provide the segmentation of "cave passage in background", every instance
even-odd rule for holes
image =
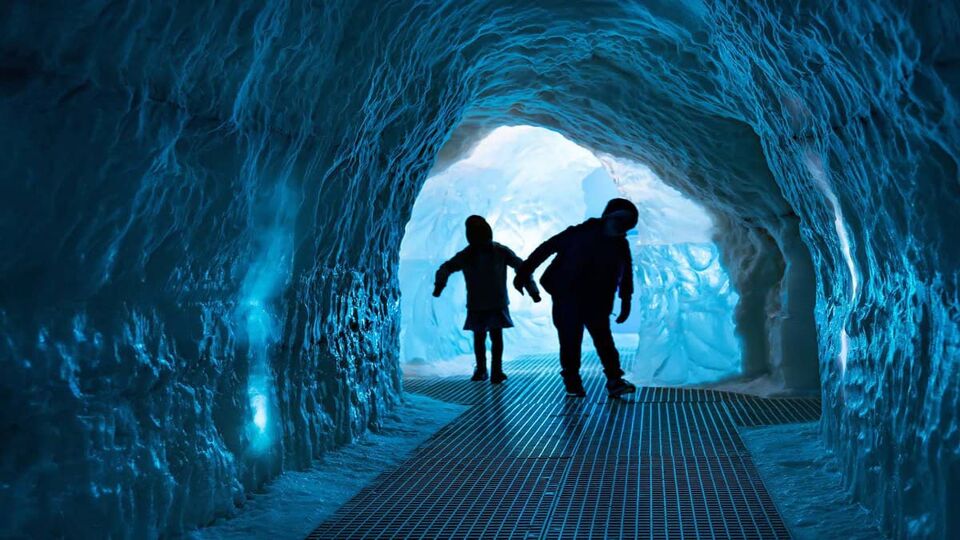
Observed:
[[[734,333],[733,311],[738,298],[720,261],[718,249],[711,239],[713,224],[706,210],[663,183],[646,165],[592,152],[549,130],[530,126],[503,126],[492,131],[462,159],[429,177],[416,201],[401,246],[399,279],[402,294],[401,357],[407,372],[468,373],[473,366],[471,334],[461,329],[465,312],[465,290],[462,276],[454,277],[440,299],[431,298],[434,270],[465,245],[463,222],[468,215],[481,214],[492,224],[495,239],[525,258],[540,242],[587,217],[598,216],[610,197],[630,198],[640,209],[640,223],[630,236],[636,287],[632,317],[623,325],[612,325],[621,351],[636,351],[639,360],[632,375],[639,382],[676,385],[715,381],[741,373],[740,345]],[[505,358],[557,350],[556,335],[550,320],[550,300],[537,304],[511,289],[511,311],[516,327],[505,332]],[[587,337],[583,345],[586,351],[593,345]]]

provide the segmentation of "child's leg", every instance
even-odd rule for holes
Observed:
[[[475,377],[481,374],[484,375],[483,380],[487,372],[486,363],[486,330],[478,330],[474,332],[474,345],[476,364]]]
[[[497,328],[495,329],[490,329],[491,347],[491,374],[499,376],[503,373],[502,367],[503,345],[503,338],[502,329]]]
[[[623,378],[624,372],[621,367],[620,357],[613,338],[611,330],[609,317],[605,315],[590,317],[586,322],[586,328],[593,340],[596,351],[599,357],[608,381],[613,381]]]
[[[593,339],[597,353],[603,366],[607,381],[606,387],[611,397],[619,397],[623,395],[636,392],[636,386],[623,378],[624,372],[621,367],[619,354],[612,336],[609,317],[606,314],[590,318],[586,323],[586,327]]]
[[[552,309],[553,321],[558,333],[561,374],[568,389],[572,388],[579,389],[583,384],[579,373],[581,364],[581,352],[584,324],[580,309],[576,302],[572,302],[568,299],[562,299],[555,296]]]

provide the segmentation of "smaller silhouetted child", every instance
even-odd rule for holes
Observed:
[[[440,266],[436,273],[433,297],[439,297],[451,273],[463,270],[467,292],[467,316],[463,329],[473,331],[476,366],[472,380],[481,381],[488,379],[486,363],[486,334],[490,335],[492,352],[490,375],[490,382],[497,385],[507,379],[502,368],[503,342],[502,329],[513,327],[508,307],[507,280],[506,267],[518,268],[522,261],[512,250],[494,241],[490,225],[480,216],[473,215],[467,218],[465,224],[468,246]],[[535,302],[540,302],[539,290],[532,278],[526,278],[524,285]]]

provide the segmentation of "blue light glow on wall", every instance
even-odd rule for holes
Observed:
[[[855,305],[857,299],[860,277],[852,253],[851,242],[847,226],[839,200],[829,183],[820,157],[808,149],[805,163],[814,181],[829,203],[834,216],[833,223],[839,245],[840,251],[849,273],[850,287],[849,301],[839,333],[839,341],[838,362],[842,375],[846,372],[850,346],[850,338],[846,329],[846,322],[849,318]]]
[[[272,444],[277,427],[273,425],[275,405],[274,390],[269,361],[269,350],[279,337],[278,321],[273,306],[284,282],[289,278],[292,252],[292,227],[289,218],[292,213],[289,195],[281,185],[262,209],[258,209],[258,216],[270,224],[264,227],[259,239],[259,256],[250,266],[242,288],[242,298],[238,311],[242,330],[248,342],[249,374],[247,394],[250,411],[250,424],[247,432],[254,450],[263,451]]]

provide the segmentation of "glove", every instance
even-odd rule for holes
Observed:
[[[616,320],[616,324],[623,324],[629,317],[631,310],[631,300],[628,298],[621,298],[621,308],[620,313]]]
[[[541,301],[541,297],[539,293],[534,293],[531,293],[531,297],[534,302],[534,303],[538,303]]]
[[[521,295],[524,295],[524,286],[529,278],[528,276],[524,276],[518,273],[515,277],[513,281],[513,285],[516,290],[520,292]]]

